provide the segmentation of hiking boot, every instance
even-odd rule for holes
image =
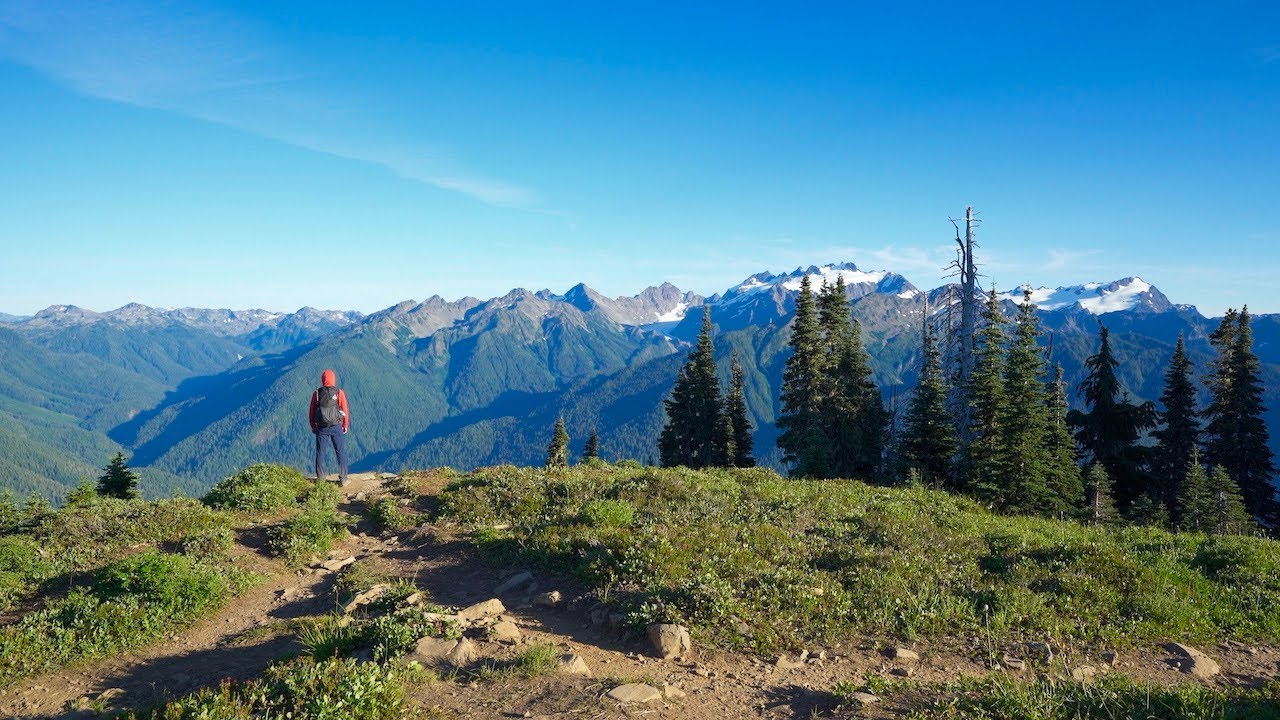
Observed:
[[[339,487],[347,487],[350,482],[349,478],[345,476],[341,476],[338,481]]]

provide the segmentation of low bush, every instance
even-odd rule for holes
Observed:
[[[232,476],[217,483],[203,499],[204,503],[216,509],[253,513],[269,512],[293,506],[311,485],[301,473],[293,468],[276,464],[255,464]]]
[[[302,512],[279,526],[270,529],[268,533],[268,546],[272,552],[285,558],[290,564],[301,565],[311,558],[328,552],[334,541],[346,531],[346,523],[338,514],[337,507],[339,492],[335,485],[323,482],[314,484],[306,494]]]
[[[394,531],[402,530],[412,526],[413,522],[412,516],[404,511],[394,497],[384,497],[374,501],[366,501],[365,506],[367,515],[374,526],[379,532]]]
[[[203,690],[145,713],[131,713],[125,716],[130,720],[230,720],[244,718],[308,718],[316,720],[400,720],[406,716],[405,696],[413,685],[430,680],[430,675],[417,667],[360,663],[350,659],[328,659],[320,661],[304,658],[273,666],[259,678],[240,683],[228,681],[217,688]]]

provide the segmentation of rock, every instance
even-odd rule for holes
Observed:
[[[590,615],[590,621],[592,625],[598,627],[603,625],[608,621],[609,611],[607,607],[603,605],[598,605],[591,610]]]
[[[910,677],[914,674],[914,669],[909,667],[895,667],[890,670],[891,675],[905,678]]]
[[[538,606],[551,608],[559,605],[562,600],[562,594],[558,591],[554,590],[536,595],[532,598],[532,604]]]
[[[888,651],[888,656],[892,659],[899,662],[918,662],[920,658],[919,654],[912,650],[902,647],[894,647]]]
[[[1106,666],[1115,667],[1118,661],[1118,653],[1113,650],[1109,650],[1102,653],[1101,657]]]
[[[446,659],[456,645],[458,641],[430,636],[418,640],[410,657],[428,663],[438,662]]]
[[[664,698],[668,699],[668,700],[681,699],[687,696],[687,693],[678,687],[664,682],[661,689]]]
[[[422,604],[427,599],[424,593],[420,591],[412,593],[401,602],[401,607],[409,607]]]
[[[500,620],[489,628],[489,638],[498,642],[507,642],[518,643],[522,637],[522,633],[516,624],[512,622],[504,620]]]
[[[613,688],[606,693],[607,697],[624,704],[631,703],[650,703],[659,701],[663,699],[663,692],[649,685],[638,683],[630,683]]]
[[[561,656],[557,665],[557,672],[563,674],[579,676],[590,676],[591,672],[584,659],[579,655],[572,653],[566,653]]]
[[[356,562],[356,558],[352,556],[342,558],[336,558],[325,561],[312,566],[331,572],[336,572]]]
[[[1092,681],[1097,674],[1097,669],[1092,666],[1085,665],[1074,668],[1071,672],[1071,676],[1074,681],[1082,683],[1086,683]]]
[[[871,705],[879,702],[879,697],[873,694],[864,692],[854,692],[848,697],[861,705]]]
[[[506,609],[500,600],[493,598],[467,607],[457,613],[457,616],[461,621],[468,622],[491,616],[495,616],[505,613]]]
[[[533,574],[528,571],[522,571],[512,576],[496,588],[494,592],[495,595],[502,595],[518,588],[529,582],[533,579]]]
[[[1022,671],[1025,667],[1025,661],[1019,659],[1005,653],[1000,661],[1003,666],[1011,670],[1018,671]]]
[[[1049,644],[1045,642],[1034,641],[1024,643],[1024,647],[1040,661],[1046,664],[1050,662],[1054,656],[1054,652]]]
[[[377,477],[382,480],[388,480],[400,478],[398,474],[387,472],[380,472]]]
[[[480,654],[478,646],[471,640],[464,638],[457,641],[454,646],[447,655],[449,662],[456,666],[460,667],[468,665],[475,661]]]
[[[666,659],[689,656],[692,652],[692,644],[688,629],[680,625],[656,623],[648,626],[647,634],[657,656]]]
[[[360,607],[368,604],[380,598],[390,589],[388,585],[381,583],[374,585],[367,590],[356,595],[343,606],[343,610],[344,614],[349,614]]]
[[[1220,673],[1221,669],[1217,662],[1194,647],[1180,643],[1168,643],[1164,648],[1178,656],[1178,666],[1181,671],[1199,678],[1210,678]]]
[[[785,655],[780,655],[775,661],[774,666],[779,669],[788,670],[803,668],[805,666],[805,662],[803,658],[795,660],[790,659]]]

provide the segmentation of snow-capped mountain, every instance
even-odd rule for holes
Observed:
[[[243,310],[195,308],[188,307],[174,309],[156,308],[137,303],[130,303],[113,310],[97,312],[72,305],[55,305],[45,308],[29,318],[16,319],[10,323],[32,331],[48,331],[105,322],[118,327],[137,327],[178,325],[207,332],[220,337],[239,336],[279,325],[332,328],[347,325],[363,317],[361,313],[353,311],[321,310],[306,306],[293,313],[284,313],[258,309]]]
[[[583,284],[576,285],[563,296],[564,300],[584,311],[598,309],[619,325],[644,327],[648,326],[674,324],[684,319],[689,310],[702,305],[706,299],[696,293],[683,291],[667,281],[660,285],[648,287],[635,296],[610,298],[604,296]]]
[[[1169,312],[1177,309],[1160,290],[1138,277],[1127,277],[1108,283],[1092,283],[1051,289],[1042,287],[1031,290],[1031,299],[1041,310],[1079,310],[1095,315],[1124,311],[1147,313]],[[1023,300],[1024,292],[1022,288],[1000,295],[1018,304]]]

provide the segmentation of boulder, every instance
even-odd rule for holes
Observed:
[[[579,676],[590,676],[591,672],[585,661],[581,656],[571,653],[566,653],[561,656],[557,664],[557,672],[563,674]]]
[[[528,571],[522,571],[512,576],[496,588],[494,592],[495,595],[502,595],[512,591],[520,587],[529,582],[533,579],[533,574]]]
[[[501,620],[489,628],[489,635],[490,639],[498,642],[505,642],[518,643],[522,637],[522,633],[516,624],[510,621],[505,620]]]
[[[1181,671],[1203,679],[1211,678],[1221,672],[1219,664],[1214,660],[1199,650],[1191,646],[1177,642],[1165,645],[1166,649],[1177,656],[1177,665]]]
[[[680,625],[656,623],[648,626],[647,634],[657,656],[666,659],[689,656],[692,652],[692,644],[688,629]]]
[[[656,702],[663,700],[663,693],[658,689],[649,685],[640,683],[630,683],[613,688],[606,693],[607,697],[624,704],[639,704]]]
[[[496,598],[486,600],[467,607],[457,613],[458,618],[464,622],[469,622],[481,619],[486,617],[499,615],[505,613],[506,609],[502,602]]]
[[[454,646],[448,654],[447,658],[450,663],[458,667],[462,667],[472,663],[480,656],[480,650],[476,643],[468,639],[464,638],[455,642]]]
[[[445,660],[456,645],[457,641],[439,637],[427,636],[418,640],[410,657],[428,664]]]

